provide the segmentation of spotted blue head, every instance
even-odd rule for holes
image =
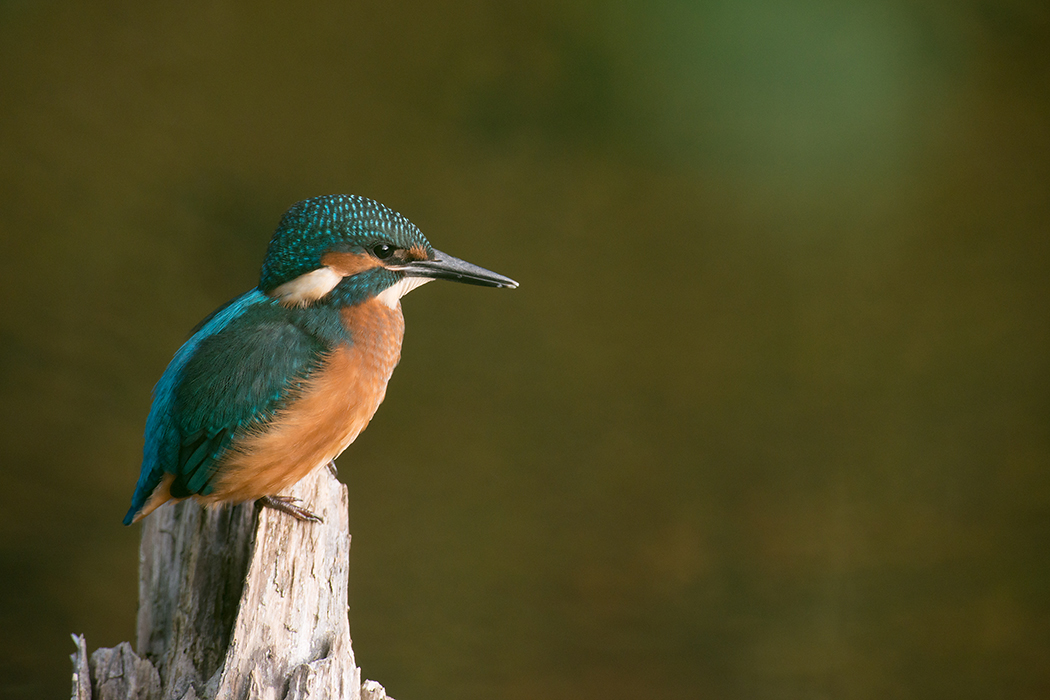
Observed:
[[[305,200],[293,205],[284,215],[271,241],[263,264],[259,289],[287,306],[308,306],[319,303],[355,304],[376,296],[392,307],[408,291],[435,279],[445,279],[484,286],[515,288],[518,284],[514,280],[435,250],[415,225],[402,215],[375,201],[355,195],[330,195]]]

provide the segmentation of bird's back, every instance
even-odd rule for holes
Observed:
[[[339,309],[332,306],[290,310],[255,290],[240,297],[205,323],[177,354],[154,391],[154,403],[147,426],[142,473],[127,520],[138,519],[168,499],[197,495],[206,501],[243,500],[274,494],[340,453],[367,424],[385,395],[386,385],[399,357],[404,325],[400,310],[372,301]]]

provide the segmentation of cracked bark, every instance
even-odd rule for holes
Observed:
[[[347,600],[350,542],[347,490],[328,470],[320,468],[287,491],[324,519],[323,523],[298,522],[286,514],[248,504],[204,509],[192,500],[162,507],[144,520],[139,557],[139,605],[136,648],[125,642],[111,649],[98,649],[88,658],[85,639],[74,635],[73,700],[211,700],[341,698],[352,700],[382,700],[387,697],[381,685],[370,680],[362,683],[351,645]]]

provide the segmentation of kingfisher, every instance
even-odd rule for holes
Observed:
[[[174,356],[155,387],[146,426],[141,471],[124,524],[135,523],[166,502],[193,497],[205,504],[257,501],[303,520],[321,520],[306,508],[280,492],[314,470],[333,463],[369,423],[384,398],[389,379],[399,360],[405,325],[399,300],[408,292],[436,278],[501,289],[518,287],[514,280],[436,250],[406,217],[375,201],[357,195],[329,195],[297,202],[284,214],[268,246],[258,286],[227,303],[205,318]]]

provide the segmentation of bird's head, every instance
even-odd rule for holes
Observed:
[[[511,279],[435,250],[417,227],[400,214],[375,201],[355,195],[328,195],[298,202],[285,213],[269,245],[262,269],[259,289],[288,306],[307,306],[331,297],[334,291],[347,303],[356,303],[376,296],[392,307],[410,290],[434,279],[443,279],[491,287],[518,287]]]

